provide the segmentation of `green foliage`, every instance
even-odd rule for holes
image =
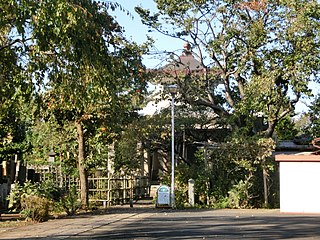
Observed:
[[[68,191],[65,191],[63,192],[59,202],[58,205],[62,207],[67,214],[68,215],[73,215],[79,209],[80,205],[78,201],[78,193],[77,188],[76,186],[72,186]]]
[[[143,155],[143,151],[141,141],[140,143],[141,138],[141,134],[140,130],[135,122],[129,125],[127,129],[121,133],[118,140],[115,144],[114,170],[118,172],[121,171],[129,175],[139,168],[141,163],[140,162]]]
[[[8,195],[9,205],[9,209],[17,210],[21,209],[21,200],[24,195],[36,195],[38,194],[38,190],[36,185],[32,184],[30,181],[26,181],[23,185],[24,186],[19,185],[19,183],[15,183],[11,190],[9,197]]]
[[[252,197],[249,192],[251,187],[252,187],[252,183],[247,179],[245,180],[240,180],[237,184],[233,185],[231,189],[228,192],[228,200],[227,207],[232,208],[246,208],[250,206],[249,204]]]
[[[0,3],[1,14],[0,21],[0,30],[1,34],[0,39],[0,121],[0,158],[4,159],[15,154],[21,153],[28,150],[28,146],[25,140],[27,131],[29,126],[33,111],[32,106],[34,102],[33,95],[33,85],[31,80],[27,76],[21,58],[24,58],[25,48],[21,43],[25,40],[25,36],[16,36],[20,34],[12,34],[14,33],[23,33],[22,26],[25,22],[25,18],[24,14],[27,14],[27,8],[22,12],[19,5],[16,1],[5,0]]]
[[[71,2],[66,0],[22,1],[5,1],[0,4],[1,14],[0,27],[5,35],[0,37],[0,64],[5,67],[1,68],[0,77],[7,80],[1,90],[6,91],[7,109],[11,109],[15,117],[20,114],[12,103],[19,93],[37,93],[35,100],[42,100],[41,109],[36,109],[42,121],[36,123],[34,130],[36,134],[29,139],[33,145],[33,149],[28,158],[38,162],[44,161],[46,152],[54,146],[54,150],[59,152],[60,159],[66,159],[75,165],[77,158],[81,185],[82,197],[87,193],[86,180],[88,168],[99,165],[98,157],[94,157],[102,148],[102,143],[98,150],[94,148],[98,141],[97,130],[102,127],[108,127],[110,133],[105,143],[110,143],[116,140],[112,137],[118,134],[126,124],[136,117],[135,110],[141,103],[146,86],[147,75],[142,62],[142,56],[148,48],[148,43],[140,46],[133,42],[128,41],[122,34],[123,30],[110,14],[110,10],[118,9],[125,11],[119,3],[100,3],[88,0]],[[2,128],[0,117],[0,156],[1,154],[1,140],[5,143],[22,142],[23,136],[17,142],[10,125],[4,122],[6,128]],[[5,121],[14,123],[12,129],[22,126],[16,118],[11,116]],[[79,137],[68,129],[72,123]],[[57,123],[45,127],[43,121]],[[39,145],[40,141],[47,142],[43,148]],[[44,133],[38,132],[39,128],[44,129]],[[9,114],[3,114],[0,109],[1,116],[5,117]],[[42,141],[46,137],[51,141]],[[63,130],[67,125],[68,131]],[[52,134],[48,131],[51,126]],[[16,85],[14,80],[19,80]],[[15,151],[20,150],[16,146]],[[73,143],[77,141],[78,146]],[[36,85],[34,89],[32,83]],[[29,99],[29,103],[34,102]],[[79,156],[74,157],[75,153]]]
[[[56,121],[52,120],[47,122],[41,121],[35,121],[29,132],[28,131],[27,139],[30,145],[30,150],[25,154],[25,158],[28,163],[35,164],[46,164],[48,161],[48,151],[53,150],[58,154],[55,160],[58,162],[61,161],[63,166],[70,163],[71,166],[75,167],[76,143],[76,134],[74,130],[74,126],[69,124],[65,124],[61,127]],[[71,157],[73,161],[69,161]]]
[[[217,200],[227,196],[231,199],[228,203],[232,203],[231,207],[238,206],[245,207],[256,206],[254,207],[262,206],[261,202],[263,202],[263,189],[257,186],[262,186],[262,181],[256,181],[256,179],[262,179],[261,173],[263,168],[265,168],[267,172],[271,173],[275,171],[275,161],[270,157],[275,146],[273,140],[253,137],[254,138],[238,139],[234,139],[228,143],[219,144],[217,148],[211,151],[209,161],[212,166],[211,180],[213,188],[212,191],[213,195]]]
[[[215,199],[213,196],[211,197],[212,199],[210,203],[210,206],[217,209],[221,209],[228,208],[229,206],[229,202],[230,202],[228,197],[222,197],[221,195],[219,199]]]
[[[203,151],[198,151],[195,160],[180,164],[176,167],[177,200],[177,206],[185,206],[188,201],[187,197],[188,179],[195,179],[195,187],[196,205],[200,207],[207,206],[218,208],[224,207],[237,208],[264,207],[263,203],[262,172],[264,168],[272,178],[269,181],[269,188],[270,204],[277,207],[277,183],[275,175],[275,161],[270,157],[274,148],[274,143],[272,139],[258,138],[257,137],[242,139],[234,139],[227,143],[218,144],[214,149],[207,149],[207,159]]]
[[[306,134],[310,136],[310,137],[314,135],[312,134],[311,133],[311,126],[310,117],[308,113],[303,113],[299,115],[297,119],[295,119],[295,125],[298,131],[298,133],[299,135]]]
[[[43,221],[47,220],[52,211],[58,209],[65,211],[69,215],[74,214],[79,207],[77,187],[73,186],[69,189],[59,187],[57,183],[51,180],[47,180],[40,183],[32,183],[29,181],[27,181],[22,185],[15,183],[8,197],[9,203],[9,208],[12,210],[21,210],[23,215],[27,218],[29,218],[33,221]]]
[[[314,138],[320,137],[320,99],[318,95],[317,97],[311,105],[310,108],[310,110],[307,115],[308,117],[308,124],[305,125],[307,126],[304,126],[305,131],[308,133]]]
[[[58,186],[53,181],[49,180],[48,181],[44,181],[40,183],[32,183],[31,181],[27,181],[23,183],[23,185],[18,184],[20,183],[15,183],[8,197],[9,203],[9,208],[14,209],[19,209],[21,206],[21,199],[26,196],[36,196],[43,197],[48,199],[57,200],[60,198],[60,190]]]
[[[298,132],[297,127],[296,129],[295,123],[291,120],[289,116],[288,117],[281,119],[277,125],[275,132],[278,140],[292,140],[297,136]]]
[[[101,147],[95,152],[94,145],[100,140],[96,136],[97,130],[101,127],[108,127],[110,133],[105,143],[109,143],[115,140],[112,135],[120,133],[123,126],[132,120],[136,115],[132,114],[141,103],[145,92],[147,75],[142,62],[142,55],[147,51],[149,43],[139,45],[126,39],[123,35],[123,29],[111,15],[112,10],[119,9],[130,15],[119,3],[111,2],[102,3],[88,0],[82,1],[52,0],[36,1],[17,1],[5,0],[0,3],[1,14],[0,23],[0,81],[1,88],[0,103],[0,158],[11,154],[28,150],[24,141],[31,119],[28,115],[35,112],[40,115],[40,120],[33,129],[35,135],[29,134],[29,140],[32,144],[33,149],[28,158],[41,163],[45,158],[46,152],[54,146],[59,153],[61,159],[76,160],[74,156],[76,148],[77,135],[69,131],[70,124],[78,123],[85,134],[85,144],[81,145],[76,153],[81,152],[78,160],[84,167],[88,168],[98,165],[97,160],[93,156],[103,148]],[[55,119],[55,124],[44,126],[43,121],[52,123]],[[40,141],[46,145],[41,149]],[[42,100],[41,109],[37,108]],[[68,131],[63,131],[67,125]],[[33,93],[37,97],[31,97]],[[42,134],[40,129],[45,130]]]
[[[195,195],[198,200],[196,204],[204,206],[207,202],[207,198],[210,190],[208,186],[210,179],[210,173],[206,166],[205,160],[203,156],[203,152],[199,151],[194,161],[187,163],[183,163],[179,164],[176,168],[176,177],[175,179],[177,187],[175,191],[175,198],[177,207],[182,208],[188,206],[188,194],[187,196],[188,188],[188,183],[189,179],[193,179],[195,182]]]
[[[24,218],[39,222],[47,220],[49,216],[49,212],[52,206],[53,202],[49,200],[55,197],[56,188],[53,188],[52,183],[44,182],[43,184],[37,183],[34,184],[27,180],[22,187],[17,183],[15,183],[14,187],[10,193],[8,198],[9,202],[9,208],[16,210],[20,210]]]
[[[30,97],[32,86],[24,77],[20,72],[22,70],[18,67],[17,56],[13,49],[9,48],[4,50],[0,50],[0,117],[0,158],[4,159],[5,157],[26,151],[28,147],[25,141],[26,136],[26,132],[29,126],[29,122],[31,114],[29,113],[27,108],[30,106],[27,101],[31,102]],[[0,39],[0,47],[2,45]],[[8,55],[14,55],[12,56],[6,56]]]
[[[9,196],[7,196],[7,200],[9,201],[8,208],[12,210],[16,210],[21,209],[21,201],[22,189],[20,185],[16,183],[11,186],[11,190]]]
[[[174,193],[175,197],[175,207],[178,209],[185,209],[183,208],[188,207],[188,192],[187,185],[184,185],[180,183],[176,183],[180,186],[179,187],[175,189]]]

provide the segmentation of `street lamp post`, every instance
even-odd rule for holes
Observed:
[[[52,148],[48,154],[49,158],[48,156],[48,161],[49,163],[53,163],[55,160],[55,156],[56,154]]]
[[[177,92],[177,86],[175,85],[172,85],[168,86],[169,91],[171,94],[171,129],[172,131],[171,136],[172,140],[171,145],[171,207],[174,208],[175,206],[175,194],[174,196],[175,180],[174,172],[175,170],[175,163],[174,144],[174,104],[175,96]]]

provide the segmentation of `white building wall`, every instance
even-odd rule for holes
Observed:
[[[320,213],[320,162],[280,162],[280,211],[286,213]]]

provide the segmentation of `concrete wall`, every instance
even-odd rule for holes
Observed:
[[[280,211],[286,213],[320,213],[320,162],[314,161],[303,161],[295,159],[294,161],[280,161]]]

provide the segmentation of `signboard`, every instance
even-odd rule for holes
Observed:
[[[157,191],[157,198],[156,207],[165,206],[170,206],[170,188],[168,186],[164,185],[160,187],[159,187]]]

